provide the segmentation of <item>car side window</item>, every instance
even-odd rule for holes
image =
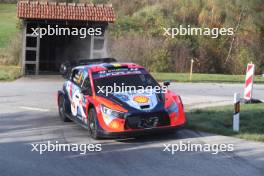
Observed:
[[[85,89],[90,89],[91,91],[91,84],[89,74],[87,73],[88,74],[84,74],[86,75],[84,79],[84,81],[82,85],[82,88]]]
[[[75,69],[74,71],[73,69],[72,76],[72,81],[77,85],[80,87],[82,84],[84,79],[83,78],[83,70],[81,69]]]

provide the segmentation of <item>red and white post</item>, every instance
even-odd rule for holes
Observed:
[[[252,99],[253,85],[254,75],[255,69],[255,65],[251,63],[250,62],[247,66],[246,77],[245,84],[244,93],[244,97],[245,101],[250,101]]]

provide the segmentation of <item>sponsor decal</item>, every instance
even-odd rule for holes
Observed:
[[[118,66],[118,64],[113,64],[112,66],[116,67],[116,69],[106,70],[101,71],[93,73],[93,78],[96,79],[108,77],[121,75],[138,74],[147,74],[147,72],[145,70],[136,68],[117,68],[121,66],[122,65]]]
[[[121,67],[121,64],[112,64],[114,68],[115,67]]]
[[[120,100],[125,102],[129,100],[129,97],[127,95],[121,94],[115,94],[116,97],[120,99]]]
[[[133,101],[134,101],[140,104],[147,103],[149,102],[149,98],[145,96],[134,96]]]

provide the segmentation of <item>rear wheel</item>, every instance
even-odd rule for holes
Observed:
[[[70,122],[71,120],[66,116],[65,111],[65,100],[64,96],[60,95],[59,96],[58,103],[59,113],[60,119],[64,122]]]
[[[90,134],[93,139],[99,139],[98,130],[97,132],[98,128],[97,121],[97,116],[96,112],[94,108],[92,108],[89,110],[88,121],[88,126]]]

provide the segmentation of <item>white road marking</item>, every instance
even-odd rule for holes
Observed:
[[[23,109],[33,111],[48,112],[51,110],[47,109],[39,108],[31,107],[21,106],[18,108]]]

